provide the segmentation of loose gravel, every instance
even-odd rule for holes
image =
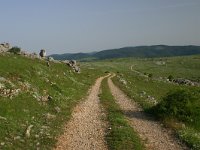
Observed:
[[[58,142],[56,146],[55,150],[106,150],[107,146],[104,138],[105,138],[106,123],[102,121],[102,117],[104,116],[102,108],[100,106],[99,97],[98,97],[100,86],[102,81],[106,76],[105,77],[101,77],[97,79],[95,85],[92,87],[86,100],[77,105],[74,109],[71,120],[66,124],[64,134],[60,137],[58,138]]]

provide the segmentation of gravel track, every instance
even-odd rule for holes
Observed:
[[[56,146],[55,150],[106,150],[107,148],[106,143],[104,138],[105,138],[106,123],[102,121],[103,113],[101,106],[100,108],[99,100],[98,96],[100,87],[102,81],[106,76],[105,77],[101,77],[97,79],[95,85],[93,85],[93,86],[89,92],[89,95],[86,100],[77,105],[74,109],[72,113],[72,117],[70,121],[66,124],[65,128],[64,133],[61,137],[58,138],[58,142]]]
[[[145,147],[149,150],[179,150],[188,149],[180,143],[178,139],[173,136],[171,131],[169,131],[161,126],[159,122],[157,122],[150,117],[145,114],[144,113],[140,107],[134,102],[129,99],[119,88],[114,85],[111,79],[111,78],[115,76],[114,74],[113,76],[108,78],[108,83],[111,91],[117,103],[118,103],[125,114],[130,124],[139,135],[142,140],[144,141]]]

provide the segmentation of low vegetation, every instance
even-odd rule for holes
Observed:
[[[163,119],[168,118],[173,118],[177,119],[182,122],[184,122],[196,128],[200,128],[200,98],[200,90],[193,91],[178,89],[179,90],[169,92],[166,96],[164,96],[161,102],[152,108],[152,111],[155,113],[153,114],[158,116],[158,117]]]
[[[85,97],[90,86],[94,83],[95,79],[103,73],[97,69],[91,70],[87,69],[87,67],[83,65],[81,74],[74,73],[66,64],[50,62],[50,67],[45,60],[37,59],[32,59],[12,54],[7,54],[0,57],[0,130],[0,149],[50,149],[56,144],[56,138],[62,131],[62,126],[70,117],[71,111],[74,105],[84,97]]]
[[[128,123],[125,118],[123,113],[120,109],[118,105],[119,104],[116,104],[112,95],[110,92],[106,79],[104,79],[104,80],[102,83],[100,98],[101,102],[103,105],[106,111],[108,124],[109,124],[108,134],[107,134],[106,138],[108,145],[109,149],[116,150],[121,150],[134,149],[139,150],[144,149],[144,147],[135,131],[128,125]]]
[[[200,126],[200,90],[191,90],[193,91],[180,89],[178,90],[169,92],[162,100],[159,104],[151,108],[149,112],[152,113],[160,119],[167,123],[168,125],[173,126],[174,129],[179,130],[178,132],[181,139],[187,143],[188,145],[194,149],[200,149],[200,138],[199,134]],[[176,125],[174,125],[174,120],[176,120]],[[186,128],[185,126],[186,123]]]
[[[12,48],[8,50],[8,52],[16,54],[19,54],[21,50],[21,48],[17,47],[12,47]]]

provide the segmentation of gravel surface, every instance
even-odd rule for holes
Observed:
[[[129,99],[119,88],[114,85],[111,79],[114,75],[111,77],[109,77],[108,82],[111,91],[117,103],[118,103],[125,114],[130,124],[139,135],[144,142],[145,145],[148,150],[177,150],[188,149],[180,143],[179,140],[172,135],[172,132],[162,127],[159,122],[157,122],[150,117],[145,114],[144,113],[140,107],[134,102]]]
[[[101,77],[97,79],[95,84],[91,89],[89,92],[89,95],[85,101],[77,105],[74,109],[71,120],[66,124],[64,133],[60,138],[59,136],[58,142],[55,149],[58,150],[103,150],[107,149],[106,143],[104,137],[105,137],[106,123],[102,121],[103,113],[102,109],[100,106],[99,98],[98,97],[100,85],[102,81],[106,76],[105,77]]]

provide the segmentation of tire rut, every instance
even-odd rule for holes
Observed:
[[[120,106],[127,118],[130,124],[139,135],[142,140],[144,141],[145,147],[149,150],[177,150],[188,149],[183,145],[181,143],[178,139],[173,136],[171,132],[164,128],[156,121],[151,118],[152,117],[147,116],[137,104],[129,99],[119,88],[114,85],[111,79],[111,78],[115,76],[114,74],[113,76],[112,76],[108,78],[108,82],[111,92],[114,97],[116,101]]]
[[[70,121],[66,124],[64,131],[64,134],[58,138],[58,141],[55,150],[87,150],[91,149],[100,150],[106,150],[107,148],[106,142],[104,138],[105,138],[105,131],[106,123],[102,121],[101,117],[103,116],[103,112],[102,109],[99,104],[99,100],[98,96],[100,87],[102,80],[108,76],[110,76],[108,74],[107,76],[101,77],[97,79],[95,84],[94,84],[89,92],[89,95],[86,100],[77,105],[74,109],[72,113],[72,117]]]

